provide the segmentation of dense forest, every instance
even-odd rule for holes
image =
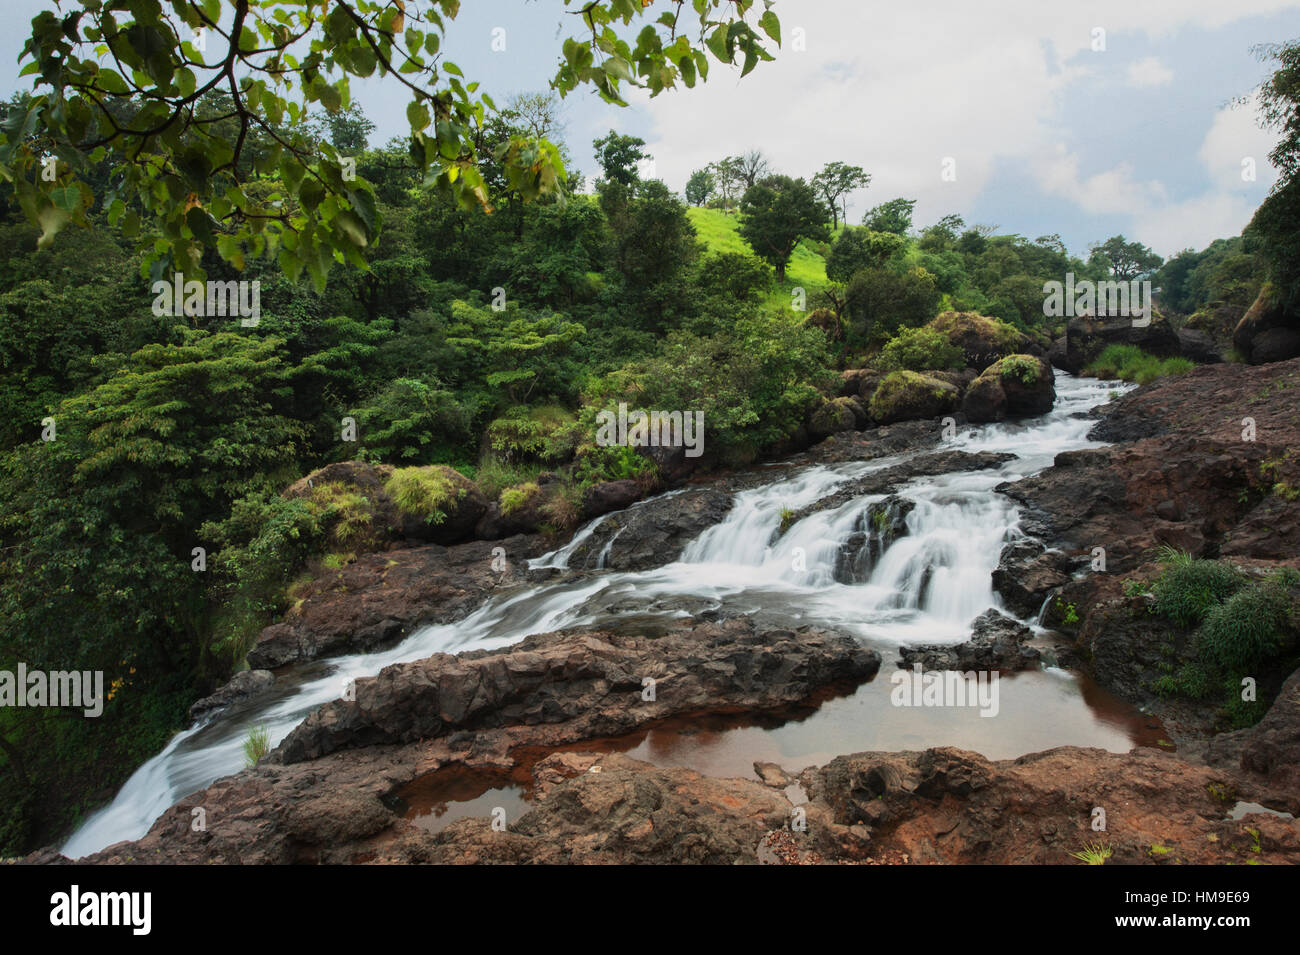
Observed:
[[[1066,322],[1044,316],[1044,284],[1072,272],[1078,280],[1149,278],[1165,320],[1225,340],[1267,283],[1292,307],[1300,290],[1296,96],[1297,47],[1278,48],[1272,101],[1285,131],[1281,183],[1246,232],[1164,260],[1121,235],[1096,242],[1085,258],[1071,254],[1057,235],[1025,237],[951,215],[920,226],[909,199],[884,197],[851,225],[844,197],[869,185],[870,171],[830,155],[811,179],[770,167],[761,147],[698,170],[680,196],[662,181],[641,178],[646,143],[614,132],[594,143],[600,169],[579,170],[563,140],[554,92],[515,96],[473,130],[486,203],[470,203],[424,175],[406,139],[372,146],[373,125],[355,105],[283,117],[274,134],[355,169],[354,209],[377,224],[347,254],[218,255],[218,235],[197,263],[206,280],[260,282],[258,320],[156,308],[155,281],[172,279],[154,254],[174,239],[122,190],[111,161],[97,156],[76,184],[78,212],[54,230],[32,221],[23,189],[6,188],[0,208],[0,667],[103,670],[109,698],[97,721],[51,709],[0,709],[0,852],[22,851],[64,832],[186,723],[187,706],[238,670],[259,632],[293,604],[295,584],[335,569],[368,545],[366,502],[344,487],[321,483],[304,495],[284,495],[291,484],[333,461],[392,465],[386,488],[403,509],[437,526],[449,500],[471,485],[503,515],[502,534],[527,523],[560,539],[583,519],[585,494],[601,482],[634,479],[647,491],[669,484],[652,454],[596,444],[595,415],[616,406],[703,411],[707,432],[705,467],[738,467],[790,450],[809,407],[834,389],[842,369],[925,370],[960,366],[960,351],[934,321],[945,313],[976,314],[1045,353]],[[244,193],[271,196],[284,187],[271,132],[253,128],[240,161]],[[499,157],[536,138],[553,145],[561,169],[549,190],[537,190]],[[4,148],[42,151],[43,130],[30,128],[31,95],[10,101]],[[218,120],[235,109],[229,94],[214,88],[193,101],[194,115]]]

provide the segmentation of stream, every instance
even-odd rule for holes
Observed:
[[[813,504],[849,481],[900,462],[905,456],[781,471],[770,483],[738,492],[729,515],[690,543],[677,562],[642,572],[603,570],[609,545],[582,568],[568,563],[606,515],[579,529],[567,545],[531,562],[532,568],[552,568],[553,578],[496,594],[457,623],[420,628],[393,648],[311,662],[281,671],[271,691],[228,708],[209,722],[179,733],[130,777],[110,804],[89,817],[61,849],[72,859],[145,834],[156,818],[180,799],[244,767],[243,744],[251,727],[265,724],[274,747],[313,709],[340,696],[349,680],[377,674],[384,666],[446,652],[507,647],[529,634],[580,626],[651,624],[710,609],[754,613],[765,626],[819,625],[851,635],[882,653],[881,673],[854,692],[822,701],[814,711],[782,721],[706,721],[687,726],[672,723],[585,747],[620,751],[659,765],[684,766],[713,775],[751,777],[754,760],[771,760],[795,770],[851,752],[913,750],[952,744],[998,760],[1063,745],[1095,746],[1119,752],[1154,743],[1161,735],[1149,719],[1075,673],[1049,666],[1001,678],[999,717],[985,720],[971,707],[893,707],[889,699],[900,644],[963,642],[978,614],[1003,604],[990,583],[1003,546],[1021,534],[1015,503],[992,488],[1044,470],[1063,451],[1101,446],[1085,437],[1096,420],[1076,416],[1130,386],[1056,373],[1057,403],[1050,414],[1024,421],[964,427],[939,450],[1010,452],[1018,456],[998,469],[921,477],[893,491],[916,504],[904,517],[908,533],[894,540],[852,584],[834,572],[843,541],[863,530],[868,510],[887,495],[865,495],[808,516],[779,533],[783,514]],[[461,778],[448,792],[423,799],[414,813],[437,816],[441,825],[461,814],[485,815],[506,799],[512,818],[529,797],[523,785]]]

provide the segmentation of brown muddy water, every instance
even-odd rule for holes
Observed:
[[[553,752],[620,753],[662,767],[685,767],[710,776],[755,779],[754,762],[774,762],[793,774],[806,767],[823,765],[839,755],[868,751],[906,751],[947,745],[977,752],[991,759],[1007,759],[1060,746],[1087,746],[1121,753],[1140,746],[1174,750],[1159,721],[1103,689],[1086,676],[1057,669],[1034,670],[1000,676],[998,715],[983,717],[977,707],[895,706],[891,701],[893,664],[888,661],[874,680],[846,694],[826,690],[801,707],[764,716],[704,714],[687,715],[661,721],[624,736],[585,741],[553,749],[515,750],[517,766],[513,773],[489,773],[456,765],[420,777],[395,793],[397,810],[420,827],[435,833],[461,817],[489,817],[497,807],[504,808],[507,825],[529,810],[533,796],[531,766]]]

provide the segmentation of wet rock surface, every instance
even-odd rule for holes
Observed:
[[[420,626],[453,622],[469,614],[493,591],[526,580],[524,560],[544,554],[552,546],[540,535],[520,536],[500,541],[476,541],[450,547],[430,546],[398,549],[363,555],[339,570],[317,578],[302,589],[299,603],[279,622],[264,629],[247,657],[251,668],[269,669],[326,656],[379,648],[398,641]],[[504,551],[504,567],[495,559],[498,546]]]
[[[972,639],[957,645],[924,645],[900,648],[900,659],[903,666],[910,667],[918,664],[925,670],[992,671],[1013,671],[1037,666],[1041,655],[1037,648],[1025,644],[1034,637],[1032,631],[1021,623],[995,610],[989,610],[974,620]]]
[[[1257,366],[1212,365],[1135,390],[1107,405],[1091,438],[1119,442],[1109,447],[1059,454],[1052,469],[997,489],[1018,502],[1028,537],[1006,546],[993,582],[1010,607],[1023,616],[1035,612],[1049,596],[1059,591],[1059,603],[1077,607],[1076,641],[1101,685],[1132,701],[1161,706],[1151,689],[1153,681],[1187,658],[1189,637],[1124,594],[1125,579],[1150,580],[1159,573],[1159,551],[1163,545],[1205,558],[1226,558],[1257,573],[1300,563],[1300,501],[1285,491],[1300,484],[1300,415],[1300,359]]]
[[[762,835],[790,814],[787,798],[757,781],[717,780],[685,770],[658,769],[616,756],[602,758],[608,771],[555,781],[585,763],[545,762],[538,755],[578,741],[621,733],[669,716],[779,712],[834,687],[849,688],[875,675],[881,658],[847,637],[814,628],[763,630],[746,617],[717,622],[686,622],[655,638],[602,631],[570,631],[531,637],[509,649],[433,657],[384,669],[378,677],[358,681],[355,701],[335,701],[312,714],[258,766],[220,780],[169,809],[141,840],[118,844],[83,860],[98,863],[144,862],[235,863],[354,862],[377,850],[374,838],[398,839],[403,861],[489,861],[575,861],[723,861],[752,855]],[[475,820],[454,823],[436,837],[409,824],[397,811],[392,797],[405,783],[453,764],[507,772],[521,765],[514,756],[525,752],[544,768],[549,791],[536,818],[525,817],[501,834]],[[205,810],[206,830],[190,830],[195,806]],[[645,677],[655,678],[653,699],[646,699]],[[504,838],[473,848],[486,833]],[[56,861],[47,853],[28,861]],[[518,855],[508,845],[522,838]]]

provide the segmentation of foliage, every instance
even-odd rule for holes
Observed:
[[[1148,384],[1162,377],[1184,374],[1193,370],[1197,366],[1189,359],[1178,357],[1160,359],[1141,350],[1137,345],[1109,345],[1083,370],[1083,374],[1104,379],[1119,379]]]
[[[863,223],[869,231],[890,233],[902,236],[910,231],[912,224],[912,215],[916,200],[896,198],[870,209],[864,216]]]
[[[830,238],[825,223],[826,211],[812,187],[802,179],[793,179],[787,176],[770,176],[747,189],[742,198],[740,208],[741,216],[740,233],[758,255],[775,268],[777,281],[784,282],[786,267],[798,242],[806,238],[825,240]]]
[[[1155,597],[1154,611],[1185,627],[1191,627],[1201,622],[1212,608],[1242,588],[1246,579],[1227,564],[1217,561],[1193,558],[1183,552],[1164,550],[1162,554],[1163,572],[1152,584],[1151,591]]]
[[[845,293],[848,322],[847,338],[850,344],[860,347],[871,342],[885,341],[903,327],[919,327],[934,317],[940,298],[934,276],[922,268],[916,267],[901,272],[888,268],[869,268],[856,272]]]
[[[448,506],[465,492],[449,475],[450,469],[438,467],[409,467],[395,470],[385,482],[384,490],[393,500],[401,513],[433,525],[439,524],[446,520]]]
[[[1197,653],[1205,661],[1228,672],[1249,672],[1266,658],[1279,652],[1290,608],[1290,599],[1285,587],[1276,582],[1265,582],[1240,589],[1207,611],[1197,639]]]
[[[936,370],[957,370],[964,366],[964,356],[961,348],[951,343],[945,336],[929,328],[904,328],[884,346],[874,363],[876,367],[884,371],[893,371],[901,369],[916,371]]]

